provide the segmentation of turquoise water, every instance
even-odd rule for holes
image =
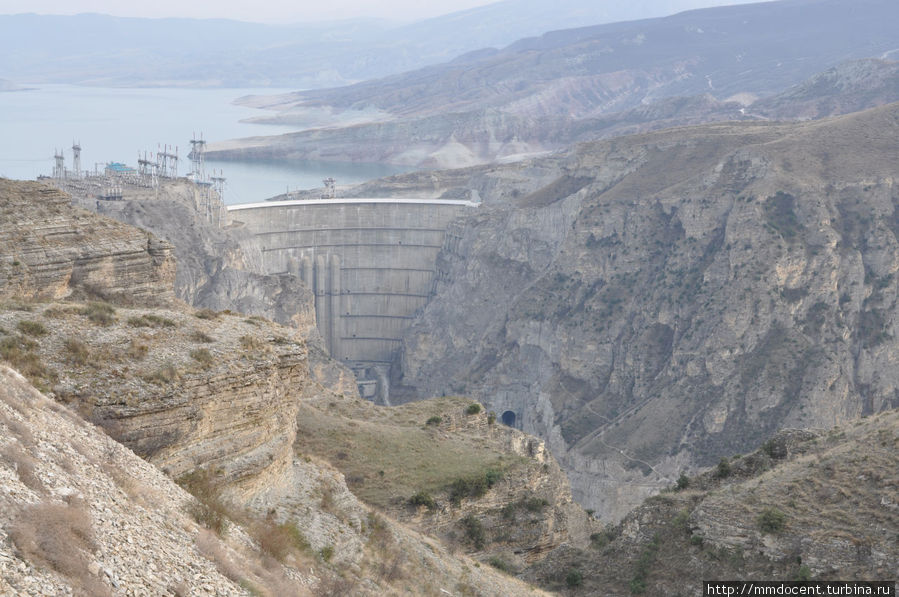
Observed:
[[[282,134],[296,129],[279,125],[241,123],[241,119],[264,115],[264,111],[233,105],[233,100],[244,95],[284,93],[287,89],[185,89],[163,88],[132,89],[51,85],[42,85],[32,90],[0,93],[0,177],[30,179],[52,172],[54,150],[63,149],[67,168],[72,168],[72,142],[79,141],[82,148],[81,169],[92,170],[114,160],[135,167],[139,152],[155,152],[164,144],[178,147],[180,175],[189,172],[189,141],[195,133],[210,142],[248,136]],[[228,204],[254,202],[291,190],[320,187],[323,178],[334,177],[340,185],[397,173],[404,169],[387,165],[307,162],[293,164],[248,162],[209,162],[206,171],[221,169],[226,179],[224,200]]]

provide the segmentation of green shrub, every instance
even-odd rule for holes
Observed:
[[[780,532],[785,528],[786,522],[786,514],[776,508],[771,507],[764,509],[757,518],[757,525],[762,532],[768,534],[775,534]]]
[[[590,538],[591,542],[591,546],[597,549],[601,549],[613,541],[616,537],[615,533],[611,528],[607,528],[599,532],[591,534]]]
[[[43,336],[49,334],[45,326],[38,321],[22,320],[17,323],[17,329],[24,334],[35,337]]]
[[[575,569],[568,570],[565,580],[566,585],[570,588],[574,588],[582,585],[583,581],[583,576],[580,571]]]
[[[729,476],[732,471],[731,466],[729,461],[726,457],[722,457],[717,466],[714,475],[717,478],[725,478]]]
[[[328,562],[331,560],[334,554],[334,548],[330,544],[326,546],[322,547],[319,553],[320,556],[323,561]]]
[[[495,412],[494,411],[490,411],[487,416],[487,419],[488,425],[494,425],[496,421],[497,416]]]
[[[410,498],[409,499],[409,504],[416,507],[424,506],[428,508],[428,510],[435,510],[437,506],[436,502],[430,494],[424,491],[419,491]]]
[[[689,485],[690,481],[688,476],[684,473],[681,473],[676,482],[676,489],[680,491],[686,489]]]
[[[481,405],[477,403],[471,403],[466,409],[466,415],[473,415],[477,414],[481,412]]]
[[[488,488],[491,488],[504,477],[501,472],[494,469],[488,469],[485,473],[485,481]]]
[[[543,498],[531,497],[523,500],[522,505],[524,509],[530,512],[538,512],[542,510],[548,506],[549,502]]]
[[[435,425],[439,425],[442,421],[442,417],[438,416],[439,415],[434,415],[427,419],[426,424],[430,426]]]
[[[97,302],[91,302],[81,310],[81,314],[86,316],[92,322],[104,326],[109,325],[115,321],[115,308],[107,303]]]
[[[459,521],[465,531],[465,537],[473,546],[476,550],[480,550],[484,548],[486,541],[486,534],[483,525],[479,519],[470,514]]]
[[[514,569],[510,563],[497,556],[493,556],[488,559],[487,563],[496,569],[509,574],[514,574]]]

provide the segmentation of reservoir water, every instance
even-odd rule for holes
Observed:
[[[106,163],[116,161],[135,167],[140,152],[156,152],[162,144],[179,147],[179,175],[190,170],[189,160],[190,140],[195,133],[209,142],[249,136],[282,134],[296,129],[286,126],[239,122],[267,112],[232,104],[234,99],[247,95],[269,95],[290,91],[281,89],[102,88],[65,85],[34,85],[35,89],[0,93],[0,177],[31,180],[42,174],[51,175],[55,150],[63,149],[67,169],[72,167],[72,145],[75,140],[82,146],[81,170],[103,169]],[[226,180],[224,198],[227,204],[256,202],[289,190],[322,187],[322,178],[333,177],[342,185],[402,172],[404,168],[387,165],[319,162],[264,162],[206,161],[206,171],[221,169]]]

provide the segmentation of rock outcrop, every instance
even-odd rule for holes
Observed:
[[[204,198],[200,189],[188,180],[161,180],[158,191],[128,184],[122,184],[123,198],[119,201],[97,201],[89,185],[64,184],[75,204],[130,225],[144,229],[173,245],[177,265],[174,288],[178,298],[196,307],[218,310],[230,309],[267,318],[282,324],[310,331],[314,328],[313,300],[310,292],[296,277],[289,275],[262,275],[261,255],[255,254],[241,240],[246,233],[238,226],[228,225],[224,209],[217,197]]]
[[[174,298],[172,287],[175,275],[175,263],[172,245],[149,234],[107,218],[99,218],[83,210],[70,208],[70,198],[61,192],[37,183],[24,183],[0,179],[0,249],[4,257],[0,264],[0,297],[18,297],[50,299],[85,296],[141,304],[167,304]]]

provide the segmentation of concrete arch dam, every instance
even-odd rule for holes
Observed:
[[[438,280],[437,257],[444,245],[454,240],[446,231],[452,221],[480,204],[472,201],[404,198],[348,198],[284,201],[227,206],[232,220],[243,222],[252,234],[262,254],[264,274],[291,273],[298,275],[314,291],[317,326],[331,355],[353,369],[359,379],[363,396],[387,398],[387,370],[394,359],[404,333],[418,310],[424,307],[433,294]]]

